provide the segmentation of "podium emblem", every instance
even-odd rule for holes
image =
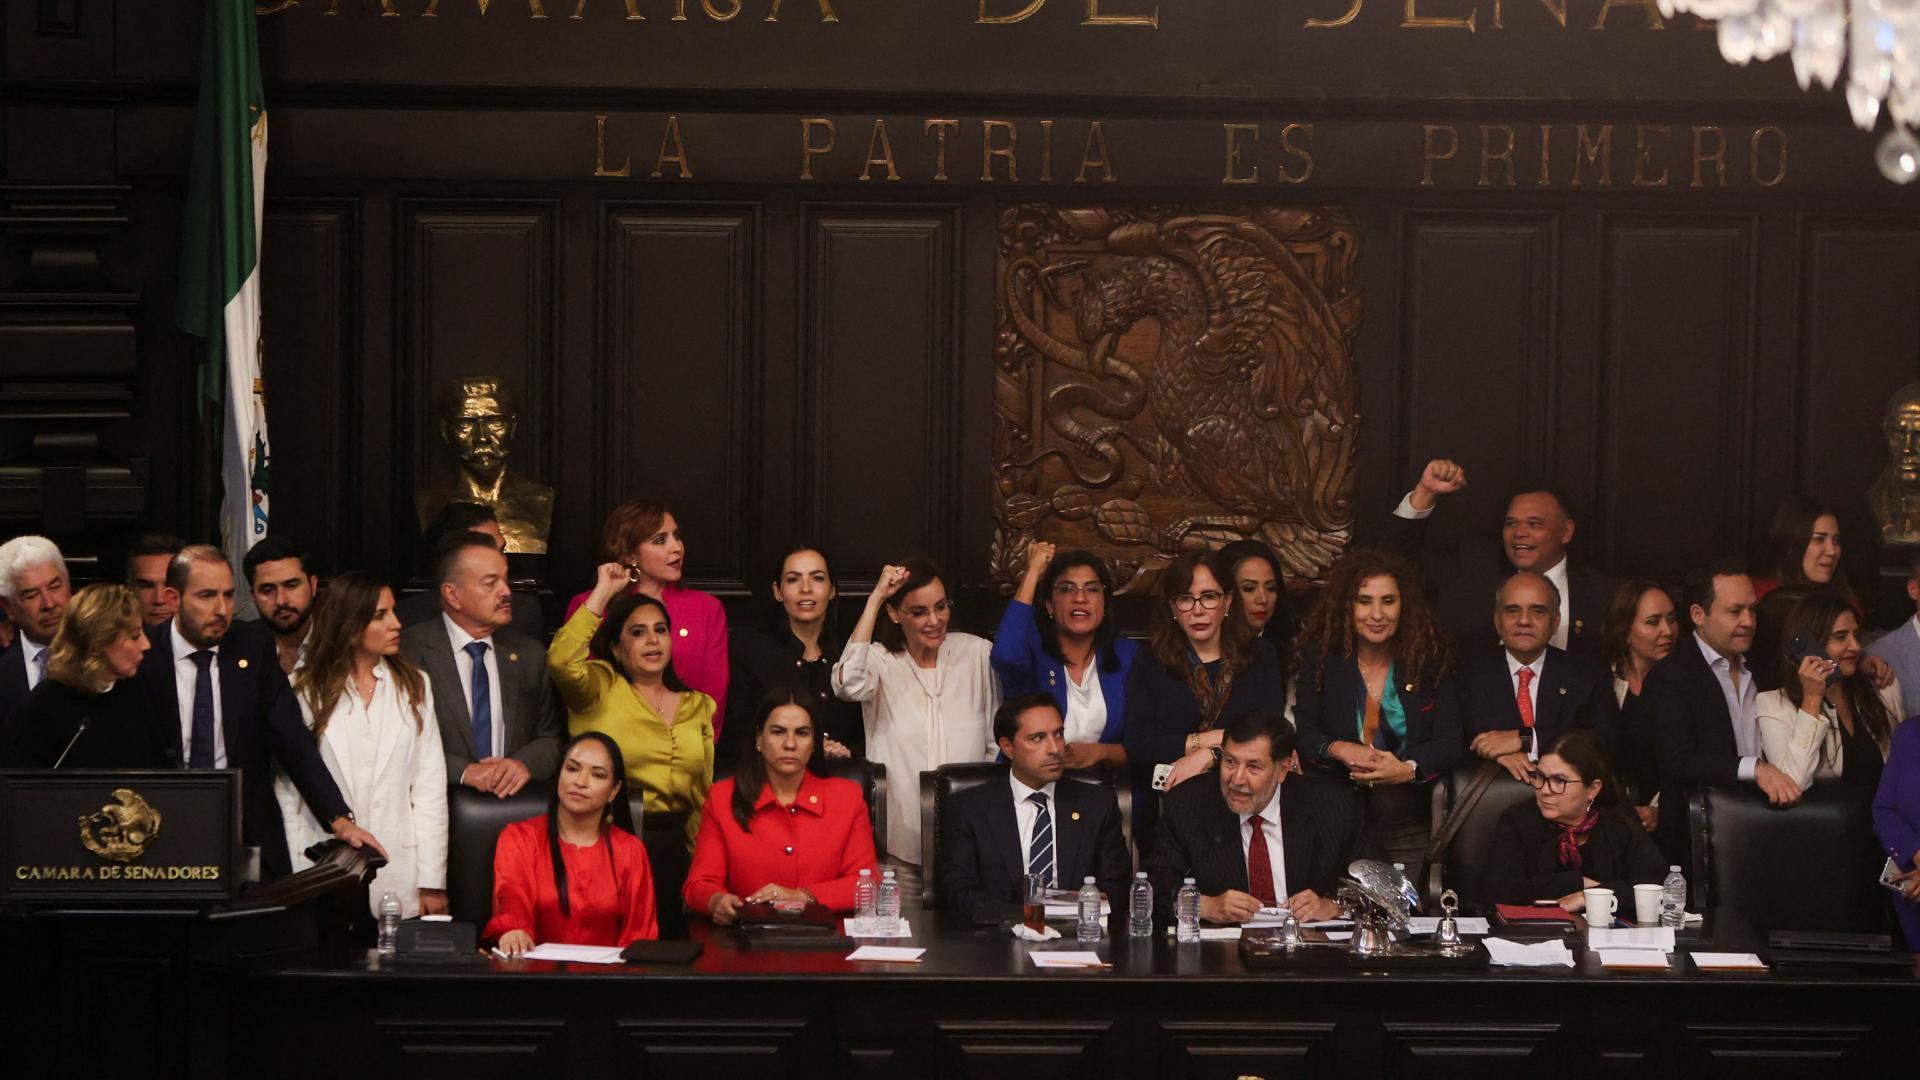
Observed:
[[[79,817],[79,830],[82,843],[91,852],[104,859],[125,863],[138,859],[160,831],[162,816],[132,789],[120,788],[112,792],[115,802],[106,804],[96,811]]]

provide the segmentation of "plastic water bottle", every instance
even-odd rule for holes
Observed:
[[[1687,882],[1678,865],[1672,865],[1664,881],[1660,923],[1662,927],[1679,928],[1683,926],[1687,899]]]
[[[1145,871],[1138,871],[1135,875],[1129,891],[1129,912],[1128,933],[1131,938],[1150,938],[1153,930],[1153,889]]]
[[[1176,897],[1176,942],[1198,942],[1200,938],[1200,894],[1194,878],[1186,877]]]
[[[874,917],[877,903],[876,885],[873,880],[871,870],[863,868],[859,871],[854,892],[856,918],[866,919]]]
[[[896,871],[890,868],[883,871],[883,879],[878,887],[874,913],[876,917],[888,919],[899,919],[901,915],[901,904],[900,887],[896,877]]]
[[[390,958],[396,956],[397,946],[397,933],[402,913],[401,904],[395,893],[388,891],[383,894],[380,904],[378,952],[382,958]]]
[[[1101,915],[1102,895],[1093,876],[1086,876],[1078,894],[1077,940],[1083,944],[1099,943],[1102,936],[1102,920]]]

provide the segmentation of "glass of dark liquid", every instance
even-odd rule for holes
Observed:
[[[1023,911],[1023,920],[1026,927],[1038,933],[1042,933],[1046,930],[1045,911],[1048,889],[1047,876],[1040,874],[1028,874],[1026,878]]]

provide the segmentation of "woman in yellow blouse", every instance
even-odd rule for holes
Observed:
[[[551,677],[567,709],[570,735],[596,731],[611,737],[622,751],[628,782],[643,793],[645,808],[641,830],[651,858],[663,938],[683,920],[674,919],[704,804],[714,775],[713,699],[686,686],[675,673],[671,662],[674,631],[662,602],[644,594],[624,595],[630,582],[627,569],[616,562],[600,565],[595,588],[553,639],[547,658]]]

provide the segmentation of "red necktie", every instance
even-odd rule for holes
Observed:
[[[1249,842],[1247,859],[1248,875],[1251,894],[1265,906],[1274,907],[1279,903],[1275,893],[1271,861],[1263,830],[1264,819],[1257,815],[1248,819],[1252,830]]]
[[[1516,702],[1523,725],[1526,729],[1531,730],[1535,725],[1534,707],[1529,692],[1529,687],[1534,674],[1530,667],[1524,667],[1518,671],[1518,687]]]

